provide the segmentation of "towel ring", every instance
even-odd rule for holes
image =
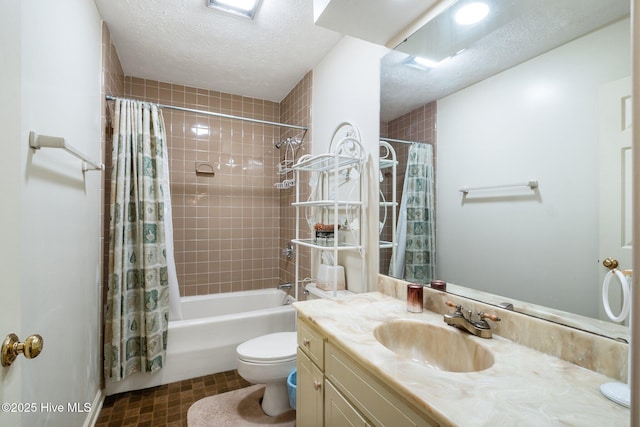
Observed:
[[[605,276],[602,291],[603,305],[606,313],[611,320],[615,322],[620,322],[626,319],[630,311],[630,297],[629,293],[630,291],[626,276],[619,270],[614,268],[609,271]],[[614,275],[618,278],[622,291],[622,295],[623,305],[620,313],[616,316],[612,313],[609,301],[609,289],[611,281]]]

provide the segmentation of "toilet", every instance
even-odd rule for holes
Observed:
[[[276,416],[291,409],[289,399],[286,381],[289,374],[296,366],[296,353],[297,345],[296,332],[277,332],[251,339],[239,345],[236,350],[237,356],[237,369],[240,376],[252,384],[266,384],[262,404],[262,409],[268,416]]]

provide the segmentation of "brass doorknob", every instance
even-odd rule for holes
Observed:
[[[617,268],[619,264],[618,260],[617,260],[613,258],[609,257],[603,260],[603,266],[611,270]]]
[[[1,362],[2,366],[10,366],[21,352],[26,358],[31,359],[37,357],[41,352],[43,348],[43,339],[40,335],[36,334],[30,336],[23,342],[19,342],[18,336],[14,334],[8,334],[2,344],[1,351]]]

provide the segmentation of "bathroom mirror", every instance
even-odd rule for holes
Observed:
[[[630,213],[630,205],[625,203],[625,179],[630,176],[629,149],[618,150],[623,154],[610,165],[603,164],[602,142],[610,138],[605,132],[607,111],[620,110],[614,127],[627,132],[630,102],[609,102],[631,81],[629,0],[483,0],[489,10],[484,20],[465,25],[457,24],[455,14],[463,6],[480,1],[460,0],[427,23],[383,58],[381,73],[381,137],[423,142],[425,122],[431,121],[435,138],[436,200],[436,278],[455,284],[448,290],[492,303],[512,302],[517,310],[615,338],[627,339],[628,328],[609,322],[602,309],[601,285],[607,271],[602,266],[601,244],[611,232],[604,229],[612,217],[611,210],[624,222]],[[630,239],[613,231],[621,249],[630,253]],[[620,181],[612,186],[603,185],[604,174],[610,174]],[[599,203],[616,193],[611,209]],[[620,302],[613,289],[610,294],[613,307]],[[388,267],[381,260],[380,273],[388,274]],[[629,264],[621,257],[621,268],[631,268]]]

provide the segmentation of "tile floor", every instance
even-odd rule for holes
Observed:
[[[152,426],[175,427],[187,427],[187,411],[191,405],[202,398],[246,387],[251,385],[237,374],[234,370],[141,390],[129,392],[108,396],[105,400],[95,427],[120,427],[129,426],[148,427]]]

